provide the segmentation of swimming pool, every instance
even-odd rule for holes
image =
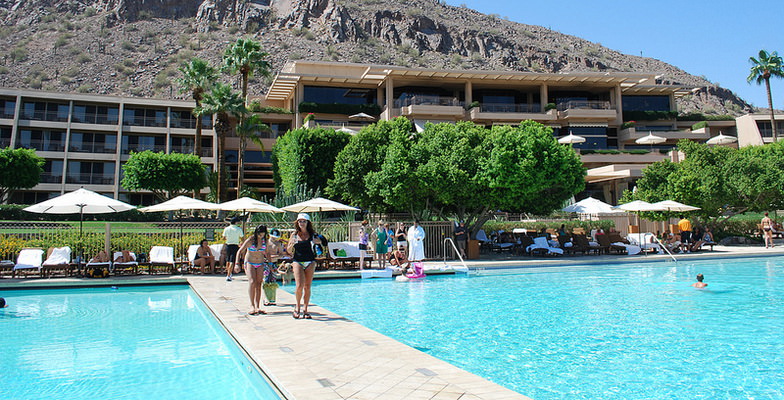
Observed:
[[[8,291],[3,294],[11,306],[0,311],[0,329],[3,345],[0,364],[0,399],[13,399],[271,399],[280,397],[258,372],[212,315],[196,294],[187,287],[139,287]]]
[[[397,282],[390,280],[348,280],[316,282],[313,292],[313,302],[427,353],[535,399],[601,398],[605,399],[784,398],[784,258],[767,258],[649,263],[579,267],[536,268],[484,271],[472,276],[429,277],[423,282]],[[701,290],[690,287],[697,273],[704,274],[709,287]]]

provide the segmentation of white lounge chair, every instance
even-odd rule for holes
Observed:
[[[539,237],[533,238],[534,244],[530,245],[526,248],[526,252],[539,251],[546,250],[546,254],[550,255],[551,254],[563,255],[564,252],[563,249],[556,247],[551,247],[548,240],[544,235]]]
[[[387,267],[383,270],[373,269],[365,269],[360,271],[361,277],[362,279],[375,278],[391,278],[396,270],[396,268]]]
[[[160,267],[165,272],[173,273],[175,269],[174,252],[173,248],[168,246],[153,246],[150,251],[149,256],[149,273],[151,274],[155,273],[156,267]]]
[[[661,246],[656,239],[656,236],[652,233],[648,232],[646,233],[635,233],[627,235],[627,239],[631,245],[635,245],[640,247],[644,251],[650,250],[655,251],[658,253],[662,253],[664,252]]]
[[[25,274],[33,269],[40,273],[43,278],[42,264],[44,251],[41,249],[22,249],[19,253],[16,264],[14,266],[12,273],[12,278],[16,277],[17,271],[20,273],[25,272]]]
[[[112,272],[115,274],[121,274],[130,273],[134,275],[138,274],[138,264],[136,254],[133,252],[128,252],[133,261],[127,262],[122,262],[114,261],[112,265]],[[122,256],[122,252],[114,252],[112,259],[117,261],[117,258]]]
[[[194,262],[196,257],[197,252],[200,245],[190,245],[187,250],[188,264],[188,269],[199,269],[200,273],[204,274],[206,272],[203,270],[199,268],[201,267],[196,267]],[[215,257],[216,263],[216,269],[218,264],[217,263],[220,257],[220,252],[216,253],[216,252],[212,245],[210,245],[210,251],[213,257]],[[210,267],[206,266],[205,265],[205,269]],[[211,273],[214,271],[208,271]]]
[[[71,267],[70,263],[71,261],[71,247],[66,246],[62,247],[51,248],[46,260],[42,264],[42,276],[49,276],[56,272],[61,272],[65,276],[70,275]]]

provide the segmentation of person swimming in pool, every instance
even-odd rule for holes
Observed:
[[[708,284],[703,282],[704,278],[703,274],[698,274],[696,277],[697,280],[698,281],[691,285],[696,288],[704,288],[709,285]]]
[[[265,268],[268,268],[269,259],[267,229],[266,225],[259,225],[255,230],[253,235],[244,242],[238,251],[237,258],[238,262],[244,260],[245,270],[249,283],[249,294],[251,306],[251,311],[247,314],[252,315],[266,314],[266,312],[260,309],[260,305],[262,293],[262,286]]]
[[[306,213],[299,213],[294,227],[295,231],[291,236],[288,245],[288,252],[293,255],[293,262],[295,285],[295,291],[296,305],[292,315],[294,319],[313,319],[308,312],[308,306],[311,293],[311,287],[315,269],[315,263],[316,255],[314,249],[314,244],[320,245],[321,241],[316,234],[310,220],[310,216]]]

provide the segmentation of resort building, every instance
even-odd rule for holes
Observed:
[[[740,146],[759,144],[771,141],[770,121],[767,115],[748,115],[729,120],[700,122],[677,120],[676,98],[692,93],[697,88],[664,84],[653,74],[613,72],[557,73],[428,69],[381,65],[304,61],[291,61],[284,66],[263,98],[255,99],[267,112],[260,114],[273,131],[263,134],[264,150],[249,142],[245,166],[245,183],[261,192],[274,192],[269,152],[278,136],[303,125],[304,117],[311,112],[315,118],[307,124],[353,132],[375,121],[405,116],[421,131],[426,123],[470,121],[483,125],[514,124],[530,119],[551,127],[556,138],[571,133],[586,140],[574,145],[588,170],[587,193],[615,204],[623,191],[629,188],[648,164],[667,158],[676,159],[678,153],[670,151],[683,138],[704,142],[720,133],[737,138]],[[135,204],[148,204],[154,199],[148,194],[127,192],[120,184],[123,164],[131,151],[149,150],[188,153],[193,152],[195,119],[191,114],[194,102],[0,89],[0,146],[35,148],[47,160],[41,184],[15,195],[10,201],[29,204],[83,186]],[[213,170],[217,159],[212,119],[205,117],[202,144],[202,161]],[[230,191],[236,190],[238,138],[234,135],[226,140],[226,160],[231,174]],[[784,132],[784,115],[780,115],[779,130]],[[642,139],[652,135],[659,138],[652,141]]]

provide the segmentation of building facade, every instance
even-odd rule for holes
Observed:
[[[695,88],[662,84],[654,74],[610,72],[564,73],[556,74],[496,71],[441,70],[380,65],[302,61],[292,61],[284,66],[263,98],[256,99],[261,106],[278,107],[287,113],[260,113],[272,131],[263,135],[264,148],[249,142],[245,167],[245,183],[260,192],[274,192],[269,151],[279,135],[302,126],[306,113],[315,115],[312,124],[353,132],[375,121],[403,116],[410,119],[419,131],[428,123],[468,121],[487,126],[533,120],[551,127],[556,138],[572,134],[585,138],[585,142],[574,144],[588,170],[588,193],[613,204],[650,163],[678,156],[672,149],[681,138],[704,142],[720,133],[738,138],[738,146],[761,144],[771,141],[770,121],[766,115],[747,115],[734,120],[697,122],[678,120],[676,98],[692,93]],[[46,161],[41,183],[32,189],[17,193],[10,201],[27,205],[83,186],[134,204],[149,204],[154,200],[150,194],[126,191],[121,185],[122,166],[131,152],[145,150],[192,153],[196,118],[191,115],[194,102],[0,89],[0,146],[34,148]],[[204,118],[201,158],[211,170],[217,161],[216,139],[211,118]],[[226,160],[231,174],[230,191],[236,190],[238,139],[233,135],[226,140]],[[641,144],[640,139],[651,134],[664,139],[657,143]],[[784,132],[784,114],[777,123],[780,132]]]

